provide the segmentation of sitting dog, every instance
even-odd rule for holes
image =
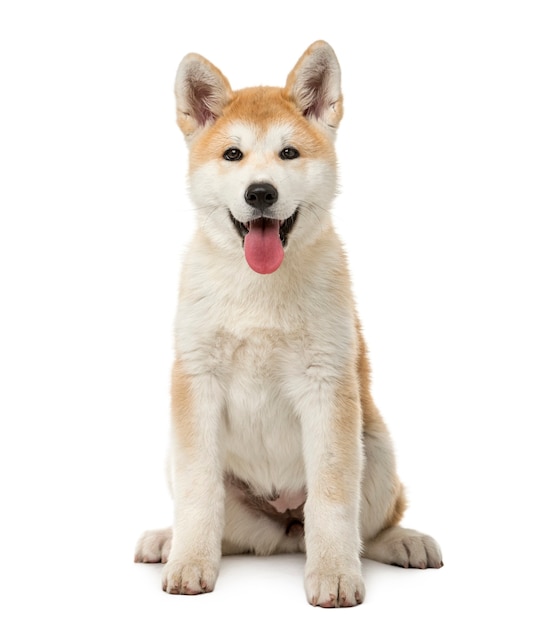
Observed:
[[[371,395],[367,352],[355,308],[345,255],[332,223],[330,209],[338,188],[334,136],[342,116],[340,66],[329,44],[319,40],[309,47],[287,77],[285,88],[257,87],[233,91],[224,75],[201,55],[189,54],[181,61],[176,79],[177,120],[189,147],[189,186],[199,223],[183,264],[175,332],[175,360],[172,372],[172,414],[169,477],[174,503],[173,529],[149,531],[139,541],[134,559],[139,562],[164,562],[163,589],[172,594],[197,594],[213,591],[222,555],[248,553],[263,555],[301,551],[306,553],[305,589],[309,603],[325,607],[351,606],[363,602],[365,591],[361,570],[361,556],[404,567],[439,568],[442,564],[440,549],[432,537],[398,526],[406,505],[389,434]]]

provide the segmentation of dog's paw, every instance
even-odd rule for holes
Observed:
[[[365,588],[361,573],[360,566],[355,567],[351,566],[333,570],[316,568],[306,573],[305,586],[308,601],[314,606],[318,606],[326,608],[343,607],[351,607],[363,602],[365,594]]]
[[[162,578],[162,586],[164,591],[171,594],[177,594],[194,595],[211,592],[214,588],[218,573],[218,567],[213,564],[202,559],[196,561],[188,562],[176,560],[169,561],[164,568]]]
[[[140,538],[137,544],[135,552],[134,561],[142,563],[166,563],[168,559],[171,547],[172,533],[171,527],[166,529],[146,531]]]
[[[443,566],[441,551],[436,541],[431,537],[417,531],[395,526],[384,531],[366,545],[364,556],[370,559],[406,568],[410,567],[422,569],[431,568],[439,568]]]

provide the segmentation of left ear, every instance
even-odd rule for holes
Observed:
[[[288,76],[286,84],[286,92],[306,118],[312,119],[322,124],[333,132],[338,126],[343,114],[342,99],[340,80],[341,75],[340,68],[337,58],[331,46],[324,41],[316,41],[304,53]]]

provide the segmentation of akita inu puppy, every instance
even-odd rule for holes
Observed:
[[[139,562],[164,562],[163,590],[176,594],[196,594],[213,591],[222,554],[254,553],[260,555],[300,551],[306,552],[305,590],[310,604],[328,607],[357,605],[365,595],[360,556],[406,567],[441,567],[441,549],[431,537],[398,525],[406,506],[388,431],[371,397],[369,362],[354,304],[345,254],[332,224],[330,208],[337,189],[337,168],[333,140],[342,115],[340,68],[331,46],[319,40],[309,47],[288,76],[285,88],[257,87],[233,91],[224,75],[204,57],[189,53],[180,64],[176,80],[177,120],[190,149],[189,186],[199,225],[185,258],[179,294],[175,341],[176,357],[172,373],[172,415],[169,475],[174,504],[173,529],[149,531],[139,541],[134,559]]]

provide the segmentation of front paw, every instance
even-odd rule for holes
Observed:
[[[317,567],[306,573],[305,586],[308,601],[314,606],[318,606],[326,608],[343,607],[351,607],[363,602],[365,594],[365,588],[359,565],[352,565],[348,567],[338,567],[331,569],[324,567]]]
[[[162,580],[162,586],[164,591],[171,594],[177,594],[194,595],[211,592],[214,588],[218,573],[218,566],[202,559],[188,561],[180,560],[173,560],[168,562],[163,569]]]

